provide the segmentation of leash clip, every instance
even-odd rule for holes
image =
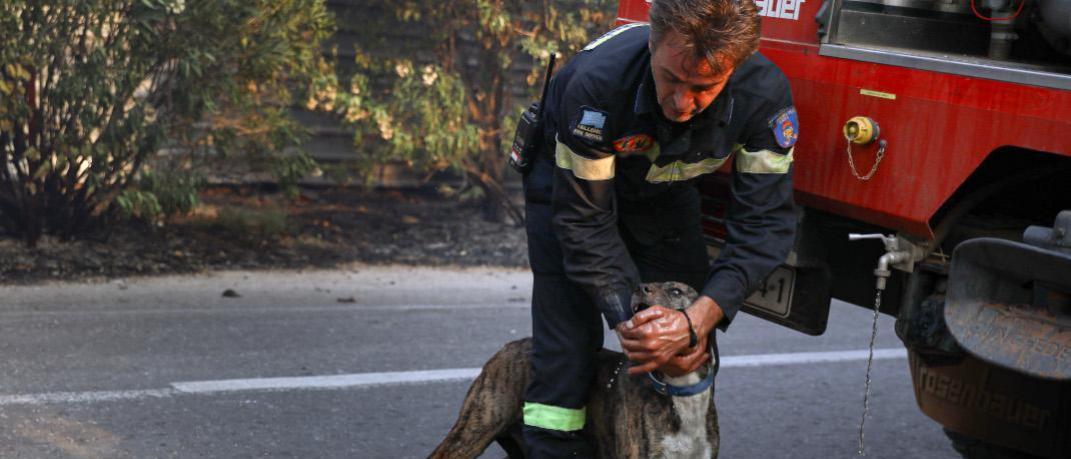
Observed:
[[[658,393],[664,396],[668,396],[668,384],[664,382],[659,380],[652,372],[647,372],[648,379],[649,379],[653,390]]]

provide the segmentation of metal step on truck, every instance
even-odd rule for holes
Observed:
[[[1071,457],[1071,0],[755,0],[763,19],[760,52],[779,66],[790,81],[802,131],[795,149],[795,195],[799,210],[799,229],[794,252],[747,302],[747,312],[807,334],[818,335],[825,331],[831,297],[897,317],[895,331],[907,348],[918,408],[943,426],[957,450],[967,457]],[[728,176],[721,171],[703,182],[704,229],[712,255],[723,245]],[[646,0],[621,0],[617,23],[646,22],[649,5]]]

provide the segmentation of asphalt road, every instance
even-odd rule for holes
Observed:
[[[443,270],[357,267],[341,271],[234,273],[0,289],[0,458],[239,458],[250,457],[351,458],[425,457],[451,426],[474,371],[505,342],[528,335],[530,280],[526,272],[491,269]],[[865,351],[869,339],[871,312],[835,302],[827,334],[812,338],[742,314],[719,342],[727,365],[717,379],[716,405],[719,409],[723,458],[823,458],[856,456],[866,361],[848,351]],[[867,457],[956,458],[937,425],[917,410],[902,349],[892,330],[893,319],[881,317],[877,347],[885,358],[876,361],[866,437]],[[495,446],[483,457],[502,457]],[[222,297],[224,290],[233,289],[240,297]],[[821,356],[839,356],[839,361],[822,361]]]

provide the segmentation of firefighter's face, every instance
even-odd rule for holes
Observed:
[[[684,46],[682,38],[675,32],[670,31],[665,34],[657,45],[651,44],[651,65],[658,101],[664,116],[669,120],[675,122],[686,122],[708,107],[721,92],[732,73],[733,67],[722,65],[727,69],[720,73],[715,73],[708,62],[703,59],[696,59],[691,49]]]

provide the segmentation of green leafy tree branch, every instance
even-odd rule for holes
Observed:
[[[11,0],[0,2],[0,228],[33,246],[44,233],[69,238],[99,226],[110,217],[122,214],[147,216],[190,207],[197,197],[189,191],[200,182],[194,177],[166,177],[167,172],[142,177],[156,153],[220,155],[242,152],[266,164],[281,161],[311,167],[307,157],[280,154],[300,139],[302,129],[286,114],[296,89],[305,87],[327,68],[321,57],[320,44],[331,32],[332,20],[321,0]],[[276,168],[295,176],[292,167]]]
[[[536,97],[543,68],[551,53],[573,54],[594,35],[610,28],[616,3],[606,0],[476,0],[452,2],[371,0],[365,5],[366,11],[378,13],[379,19],[351,25],[350,31],[359,36],[355,72],[344,86],[331,77],[318,81],[318,89],[309,100],[309,108],[324,108],[335,111],[356,128],[355,143],[362,153],[361,162],[367,166],[398,161],[422,173],[450,170],[461,175],[483,197],[487,218],[497,220],[508,214],[518,224],[524,216],[512,203],[502,185],[505,172],[505,151],[520,111]],[[398,38],[401,30],[413,30],[411,39]],[[340,20],[340,30],[349,25]]]

